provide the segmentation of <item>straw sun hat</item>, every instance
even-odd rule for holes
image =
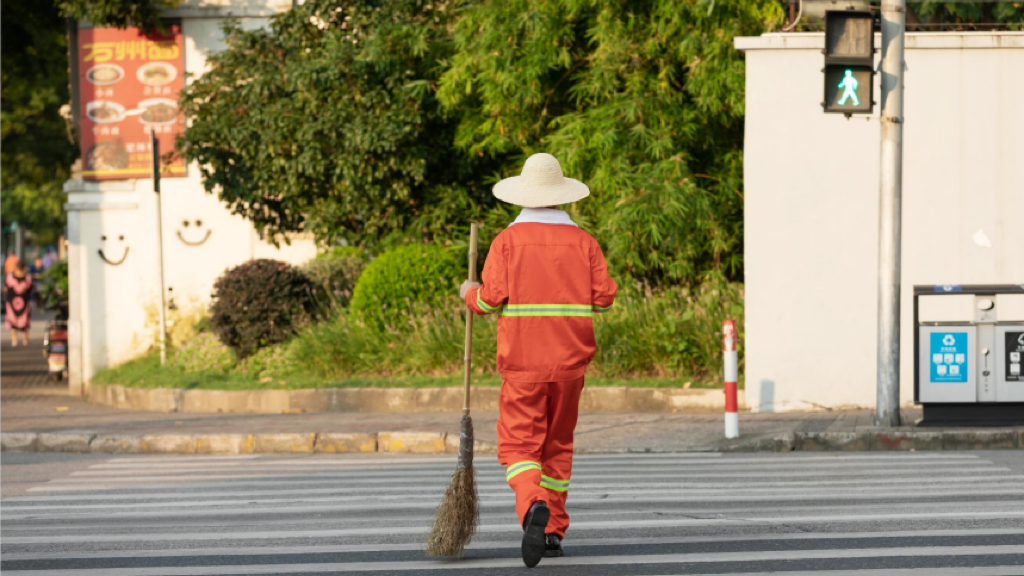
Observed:
[[[589,187],[578,180],[564,177],[560,164],[554,156],[546,153],[537,153],[527,159],[520,175],[501,180],[493,188],[494,196],[505,202],[529,208],[538,208],[571,203],[589,196]]]

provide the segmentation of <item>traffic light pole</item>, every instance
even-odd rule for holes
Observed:
[[[891,427],[900,425],[899,401],[900,395],[900,327],[901,247],[901,212],[902,178],[904,60],[905,22],[906,0],[882,0],[881,11],[882,58],[881,65],[881,125],[879,259],[877,397],[875,425]]]
[[[159,345],[161,366],[165,365],[167,360],[166,345],[167,338],[166,293],[164,282],[164,267],[162,233],[162,204],[161,183],[159,142],[154,131],[150,133],[152,156],[153,189],[156,195],[156,228],[158,255],[160,298],[159,303]]]

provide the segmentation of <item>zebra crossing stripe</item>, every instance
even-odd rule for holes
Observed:
[[[87,475],[117,475],[135,473],[154,475],[160,470],[171,473],[200,472],[274,471],[285,467],[307,471],[325,471],[347,473],[383,472],[411,475],[430,470],[441,472],[449,470],[452,456],[425,464],[409,464],[399,463],[394,465],[348,464],[343,465],[320,460],[303,460],[270,462],[256,461],[233,463],[228,462],[188,463],[149,466],[143,465],[100,465],[72,474],[76,476]],[[929,468],[955,470],[971,469],[980,470],[1006,469],[987,462],[920,459],[902,462],[888,461],[884,459],[847,462],[838,462],[825,459],[819,460],[801,459],[797,461],[770,460],[740,464],[733,460],[685,460],[687,468],[703,470],[728,470],[740,468],[745,470],[866,468],[905,469]],[[617,464],[628,464],[631,470],[656,471],[679,466],[680,461],[655,461],[642,463],[580,461],[578,457],[574,465],[574,470],[601,470]],[[479,464],[481,469],[498,468],[484,461]]]
[[[208,468],[219,467],[229,467],[233,468],[287,466],[294,467],[317,467],[400,470],[406,468],[424,469],[434,467],[448,469],[452,455],[409,458],[385,457],[376,459],[360,458],[328,459],[320,455],[266,459],[250,456],[203,456],[188,458],[157,459],[153,457],[141,459],[115,459],[103,464],[93,465],[89,469],[151,469],[194,467]],[[852,454],[841,459],[836,456],[809,456],[801,454],[798,459],[784,461],[790,465],[799,465],[818,462],[828,462],[832,465],[859,466],[866,462],[877,462],[889,465],[908,465],[921,463],[952,464],[974,463],[992,465],[971,454],[952,454],[920,453],[907,457],[898,457],[882,454]],[[603,467],[620,463],[636,466],[638,462],[645,467],[661,465],[729,463],[734,461],[721,458],[722,453],[682,453],[678,454],[664,454],[640,458],[632,454],[602,455],[576,455],[575,466],[580,469],[588,466]],[[751,465],[764,463],[777,465],[781,461],[779,457],[754,457],[744,459],[744,463]],[[478,465],[482,467],[498,466],[482,460]]]
[[[935,489],[926,491],[909,487],[880,494],[876,490],[867,490],[860,494],[846,493],[840,496],[825,491],[803,490],[796,491],[762,490],[756,494],[730,495],[722,491],[682,491],[669,489],[643,490],[593,490],[584,486],[573,490],[573,503],[588,503],[606,501],[611,495],[630,502],[637,501],[670,503],[735,502],[796,502],[827,498],[836,502],[831,508],[837,507],[839,501],[878,501],[891,500],[902,501],[910,497],[951,496],[973,496],[982,488],[990,496],[1024,496],[1024,488],[1011,488],[1007,485],[974,485],[953,489]],[[120,498],[101,504],[80,504],[71,507],[65,504],[14,506],[6,504],[4,508],[12,513],[23,512],[39,518],[90,510],[138,510],[172,508],[201,508],[250,504],[252,497],[234,499],[178,500],[158,502],[119,503]],[[427,492],[397,496],[392,494],[368,493],[331,497],[326,496],[260,499],[260,505],[287,504],[342,504],[348,502],[357,502],[365,504],[352,509],[367,508],[366,503],[404,501],[409,504],[394,504],[395,508],[421,507],[432,508],[444,491],[432,487]],[[481,505],[501,505],[506,489],[478,490],[478,496],[496,497],[481,500]],[[568,490],[568,483],[561,485],[542,480],[540,486],[557,491]],[[347,509],[343,506],[323,506],[323,510]],[[21,519],[12,514],[7,520]],[[267,507],[258,512],[275,510]],[[735,509],[720,509],[722,513]],[[939,503],[934,506],[946,506],[946,503]],[[423,506],[415,503],[420,501],[425,502]],[[58,514],[46,514],[55,510]]]
[[[604,538],[574,538],[570,540],[572,548],[648,545],[683,544],[714,544],[744,542],[762,542],[835,541],[897,539],[937,537],[973,538],[1007,536],[1024,536],[1024,529],[1005,528],[1001,529],[974,529],[952,530],[948,529],[871,532],[813,532],[701,536],[618,538],[611,540]],[[4,560],[44,560],[64,558],[107,558],[205,556],[254,556],[286,554],[321,554],[355,552],[385,552],[422,550],[422,543],[417,542],[393,544],[310,545],[276,546],[236,546],[225,548],[190,548],[118,550],[26,553],[4,553]],[[472,550],[519,549],[520,543],[513,540],[487,541],[476,539],[467,548]]]
[[[333,512],[372,512],[380,510],[417,510],[426,512],[436,509],[436,499],[421,499],[420,503],[415,501],[349,504],[326,504],[295,506],[269,506],[247,507],[232,513],[234,517],[314,514],[321,514]],[[772,513],[779,511],[797,512],[828,511],[853,511],[892,508],[893,502],[876,502],[860,503],[856,500],[879,500],[866,495],[847,504],[834,501],[823,504],[796,506],[792,505],[712,508],[666,508],[677,514],[714,514],[720,516],[743,514]],[[190,517],[205,518],[215,518],[223,514],[223,510],[202,507],[196,510],[184,510],[176,509],[164,510],[150,510],[130,509],[103,515],[105,519],[113,521],[136,518],[170,519]],[[81,517],[80,513],[70,510],[63,512],[44,514],[33,513],[30,508],[20,508],[17,513],[5,514],[4,519],[9,522],[40,518],[55,520]],[[625,496],[619,500],[631,503],[649,503],[663,506],[674,503],[689,504],[704,502],[707,498],[644,497],[636,498]],[[972,503],[973,508],[983,514],[986,508],[992,508],[1012,514],[1018,512],[1024,516],[1024,509],[1019,506],[997,501]],[[925,510],[935,509],[948,510],[949,502],[910,502],[901,504],[902,509]],[[608,501],[605,497],[577,498],[573,497],[576,504],[596,504]],[[506,500],[493,499],[480,502],[481,507],[501,508]],[[771,502],[776,500],[792,502],[805,500],[799,497],[780,498],[768,497],[753,501]],[[575,516],[584,517],[594,514],[607,514],[606,510],[581,510]],[[1024,491],[1014,490],[1008,495],[1023,495]],[[719,499],[726,503],[730,499]],[[354,503],[361,500],[348,500]]]
[[[834,524],[888,521],[893,522],[987,519],[1007,520],[1024,518],[1024,511],[992,511],[988,512],[955,512],[792,516],[749,518],[695,518],[573,522],[573,531],[643,528],[709,527],[718,526],[784,526],[788,524]],[[54,536],[7,536],[3,539],[6,544],[42,544],[100,542],[143,542],[213,540],[281,539],[292,538],[331,538],[347,536],[424,535],[429,531],[426,526],[385,526],[322,530],[286,530],[258,532],[218,532],[103,534],[78,534]],[[522,530],[513,523],[478,526],[477,533],[518,533]]]
[[[710,553],[597,556],[570,556],[546,560],[546,566],[603,566],[645,564],[693,564],[737,562],[800,561],[804,560],[927,557],[933,556],[958,557],[1001,555],[1012,555],[1024,560],[1020,545],[991,546],[917,547],[859,549],[799,550]],[[182,576],[252,574],[275,574],[378,571],[385,572],[442,570],[452,571],[510,568],[522,569],[522,562],[517,558],[506,559],[463,559],[457,562],[443,561],[365,562],[286,564],[249,564],[245,565],[138,568],[107,568],[75,570],[77,576]],[[9,576],[55,576],[68,574],[65,570],[4,571]]]
[[[865,479],[847,480],[784,481],[758,480],[746,482],[716,482],[712,484],[700,482],[643,482],[636,485],[648,489],[673,489],[681,493],[683,490],[738,493],[767,492],[773,490],[809,490],[835,494],[831,487],[845,487],[843,493],[857,490],[878,492],[929,489],[931,485],[939,484],[954,487],[964,484],[984,488],[1005,485],[1020,486],[1024,480],[1024,475],[1007,475],[922,477],[907,477],[878,480]],[[2,501],[7,506],[33,502],[65,502],[146,499],[174,501],[192,496],[191,492],[166,493],[166,485],[149,485],[135,488],[131,494],[40,494],[40,492],[60,492],[60,484],[50,484],[42,489],[28,489],[35,495],[13,497]],[[191,483],[187,486],[177,485],[177,488],[201,489],[202,496],[234,495],[249,497],[283,495],[304,495],[346,493],[380,493],[379,482],[361,486],[354,482],[344,487],[267,490],[258,488],[245,488],[246,484],[224,483]],[[602,490],[623,486],[617,483],[591,481],[586,477],[586,482],[576,490]],[[488,480],[486,473],[477,478],[478,486],[506,490],[506,482],[496,478]],[[404,492],[443,489],[437,486],[423,486],[420,480],[412,486],[405,486],[393,481],[389,484]],[[302,483],[289,483],[290,486]]]
[[[187,472],[202,472],[194,478],[209,479],[256,478],[288,478],[292,477],[321,478],[366,478],[379,477],[395,479],[411,479],[451,474],[441,469],[434,471],[398,471],[390,473],[385,470],[365,472],[351,471],[298,471],[280,472],[280,467],[261,470],[225,470],[219,471],[182,469],[153,471],[141,470],[131,472],[115,470],[82,471],[72,472],[68,481],[106,480],[129,482],[141,479],[148,481],[176,478],[191,479],[181,475]],[[639,480],[660,477],[706,477],[711,474],[727,477],[805,476],[865,475],[877,474],[883,470],[894,475],[919,474],[963,474],[969,472],[1010,472],[1009,468],[988,467],[984,468],[945,467],[895,468],[883,465],[876,466],[862,466],[847,470],[833,466],[823,465],[814,467],[779,466],[774,468],[763,468],[758,472],[738,472],[750,468],[728,467],[719,467],[702,472],[697,466],[687,466],[687,472],[681,474],[662,469],[643,471],[615,473],[590,474],[589,477],[623,478],[633,477]],[[583,470],[578,470],[577,476],[582,475]]]

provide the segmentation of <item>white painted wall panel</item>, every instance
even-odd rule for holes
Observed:
[[[875,399],[879,132],[877,116],[847,118],[822,113],[822,35],[792,34],[736,39],[747,60],[745,159],[746,381],[748,403],[757,410],[780,411],[818,407],[873,406]],[[1024,106],[1020,106],[1024,75],[1010,72],[1024,69],[1024,33],[909,35],[907,45],[905,148],[904,152],[901,399],[908,404],[913,396],[912,285],[917,284],[1024,283]]]

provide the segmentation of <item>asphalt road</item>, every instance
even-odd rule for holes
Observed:
[[[421,551],[431,515],[454,467],[453,457],[342,456],[112,457],[6,453],[2,455],[2,568],[4,576],[67,574],[110,576],[366,573],[416,575],[523,574],[512,496],[492,455],[478,457],[482,517],[480,529],[464,560],[432,561]],[[858,576],[981,576],[1024,575],[1024,452],[936,452],[903,454],[719,454],[715,453],[579,456],[572,480],[570,511],[573,518],[563,559],[545,559],[536,571],[556,575],[743,574]]]

